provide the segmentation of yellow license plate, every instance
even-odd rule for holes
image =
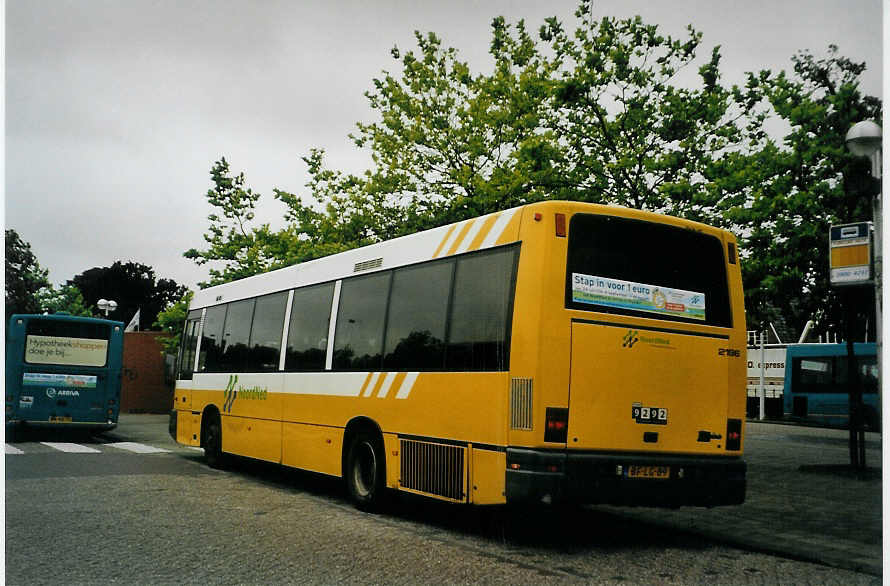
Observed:
[[[50,422],[63,423],[67,423],[72,421],[72,418],[69,416],[51,416],[49,419]]]
[[[627,474],[629,478],[641,478],[664,479],[668,479],[670,476],[670,467],[662,466],[635,466],[629,466]]]

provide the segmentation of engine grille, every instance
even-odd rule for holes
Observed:
[[[464,500],[465,473],[464,475],[465,447],[460,447],[413,440],[400,439],[401,465],[401,487],[408,489],[459,501]]]
[[[518,430],[533,430],[533,386],[531,378],[513,378],[511,381],[511,428]]]

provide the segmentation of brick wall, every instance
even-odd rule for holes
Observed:
[[[121,413],[165,413],[171,410],[173,391],[165,382],[162,348],[156,339],[162,333],[158,332],[126,332],[124,336],[122,385],[121,396]]]

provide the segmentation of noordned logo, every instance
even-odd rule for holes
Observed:
[[[237,390],[234,388],[238,380],[238,375],[230,375],[230,376],[224,395],[225,397],[223,409],[224,412],[230,412],[235,399],[237,396]]]
[[[622,346],[627,348],[631,348],[639,339],[638,334],[640,333],[636,330],[628,330],[628,331],[623,338],[623,342]]]

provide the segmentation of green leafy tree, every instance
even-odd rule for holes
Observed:
[[[41,268],[28,242],[23,241],[17,232],[12,229],[6,229],[5,234],[5,317],[7,322],[12,314],[19,313],[41,313],[38,293],[42,288],[51,286],[48,280],[48,271]]]
[[[51,314],[60,313],[67,313],[74,316],[93,317],[97,317],[97,312],[95,308],[86,304],[82,294],[78,287],[70,284],[66,284],[57,289],[50,286],[43,289],[38,293],[38,301],[42,312]]]
[[[158,337],[158,342],[162,345],[163,353],[168,354],[177,355],[188,311],[189,304],[193,296],[192,292],[188,290],[182,298],[170,304],[158,313],[157,318],[153,325],[157,329],[161,330],[164,334]]]
[[[206,198],[214,210],[208,217],[210,222],[209,233],[203,235],[208,247],[203,250],[193,248],[184,253],[185,257],[193,260],[199,265],[214,262],[222,263],[222,269],[210,268],[210,282],[200,283],[200,287],[231,281],[267,271],[280,265],[280,260],[276,255],[288,248],[276,244],[284,234],[274,234],[267,224],[257,227],[250,226],[255,216],[255,208],[260,195],[247,186],[243,171],[237,175],[232,174],[228,161],[223,157],[210,169],[213,188],[207,191]]]
[[[749,83],[763,92],[775,116],[785,121],[789,129],[779,144],[760,131],[754,138],[757,147],[725,168],[724,183],[744,185],[745,202],[727,211],[726,216],[742,237],[743,273],[750,327],[766,328],[768,322],[783,326],[795,338],[810,318],[819,321],[822,327],[838,326],[842,320],[838,297],[829,287],[828,237],[830,224],[872,220],[871,199],[879,186],[870,176],[868,161],[851,155],[845,147],[845,134],[854,123],[867,119],[881,120],[882,102],[877,98],[861,94],[858,78],[865,69],[865,63],[855,63],[839,55],[837,46],[830,46],[826,57],[819,59],[805,51],[793,57],[793,73],[751,73]],[[869,322],[874,332],[874,302],[860,303],[859,324]]]
[[[102,298],[116,301],[119,307],[107,316],[127,323],[139,310],[140,314],[139,330],[143,330],[152,328],[159,312],[170,304],[182,298],[187,289],[170,279],[158,279],[152,267],[139,263],[131,262],[123,263],[118,261],[109,267],[95,267],[75,276],[68,284],[75,286],[82,292],[85,303],[89,306],[95,306],[98,300]]]

